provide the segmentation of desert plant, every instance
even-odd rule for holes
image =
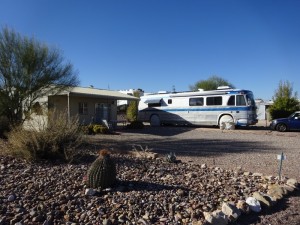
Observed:
[[[292,84],[288,81],[280,81],[278,88],[275,92],[273,99],[274,102],[272,106],[270,106],[269,111],[272,119],[282,118],[287,117],[295,111],[299,110],[300,109],[299,104],[299,102],[297,98],[297,92],[293,92],[293,88]]]
[[[6,137],[6,133],[9,132],[10,129],[9,125],[9,123],[8,119],[4,116],[0,116],[0,138],[4,138]]]
[[[104,189],[112,186],[116,181],[116,166],[114,161],[110,156],[109,152],[106,150],[101,150],[99,153],[99,157],[92,163],[87,173],[87,186],[91,188],[97,188]]]
[[[152,149],[147,146],[145,148],[141,146],[143,145],[133,145],[132,148],[133,151],[141,157],[139,158],[144,158],[145,160],[148,156],[150,151],[151,153]]]
[[[84,135],[94,135],[95,134],[93,128],[94,127],[91,123],[90,125],[84,125],[80,127],[81,130]]]
[[[96,134],[107,134],[109,133],[109,129],[104,125],[100,125],[96,124],[97,125],[93,125],[93,132]]]
[[[78,148],[82,142],[82,134],[80,131],[79,121],[77,117],[67,119],[66,112],[51,112],[37,123],[27,123],[26,129],[23,127],[14,127],[8,136],[8,139],[10,147],[10,153],[16,156],[19,156],[28,160],[51,159],[61,159],[70,162],[79,154]]]
[[[138,110],[138,101],[131,101],[128,106],[126,112],[126,114],[128,121],[135,121],[137,120]],[[140,97],[140,93],[137,91],[133,93],[134,97]]]
[[[166,159],[168,162],[175,163],[177,161],[176,158],[176,154],[174,152],[170,152],[170,153],[166,155]]]

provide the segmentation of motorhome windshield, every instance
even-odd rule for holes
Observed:
[[[250,106],[255,106],[255,102],[253,94],[246,94],[247,104]]]

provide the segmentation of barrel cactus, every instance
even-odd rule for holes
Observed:
[[[87,176],[87,186],[90,188],[97,188],[104,189],[112,186],[116,181],[116,166],[114,161],[110,156],[109,152],[106,150],[101,150],[99,154],[99,156],[91,165],[88,171]]]

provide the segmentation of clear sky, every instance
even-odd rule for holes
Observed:
[[[78,72],[81,86],[87,86],[92,85],[97,88],[115,90],[134,89],[141,88],[146,92],[171,91],[174,85],[176,91],[186,91],[199,80],[204,80],[214,75],[224,78],[237,87],[252,90],[256,98],[271,99],[280,81],[290,81],[300,97],[300,0],[105,0],[0,0],[0,28],[8,27],[26,36],[33,37],[51,47],[55,47],[60,49],[64,58],[71,62]]]

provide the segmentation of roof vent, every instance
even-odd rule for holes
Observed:
[[[231,87],[229,86],[220,86],[216,89],[218,90],[227,89],[231,89]]]

